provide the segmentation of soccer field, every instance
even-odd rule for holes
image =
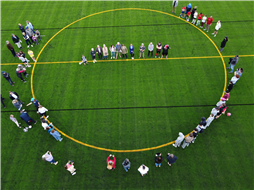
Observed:
[[[191,2],[192,6],[197,6],[197,12],[213,16],[213,22],[208,33],[178,18],[182,8],[190,2],[179,1],[176,15],[171,14],[172,1],[113,1],[75,2],[61,1],[11,2],[1,2],[1,70],[9,73],[16,86],[12,86],[1,76],[1,92],[6,108],[1,107],[1,190],[60,189],[194,189],[253,189],[253,114],[253,68],[254,56],[253,35],[254,21],[253,9],[254,5],[252,1],[211,1],[207,2],[197,1]],[[198,135],[195,143],[184,149],[172,147],[171,142],[175,140],[180,132],[186,135],[196,127],[203,116],[207,118],[221,97],[233,74],[229,74],[227,70],[229,59],[239,54],[239,61],[235,68],[244,68],[243,74],[232,90],[227,106],[231,116],[222,115],[218,120],[214,120],[204,133]],[[5,45],[8,39],[16,51],[19,51],[11,38],[13,33],[23,40],[23,49],[28,59],[27,48],[17,24],[25,25],[28,19],[42,35],[42,41],[32,47],[38,62],[27,69],[28,77],[25,84],[16,75],[15,70],[21,62],[16,56],[15,59]],[[49,119],[62,134],[63,142],[58,142],[42,128],[35,106],[24,107],[30,116],[38,121],[26,134],[9,119],[11,113],[26,127],[26,123],[19,118],[20,114],[9,98],[9,91],[17,92],[26,105],[33,96],[48,110]],[[135,48],[135,59],[131,59],[128,51],[128,59],[99,60],[96,54],[97,63],[93,63],[90,53],[91,49],[104,44],[109,48],[111,44],[116,45],[117,41],[129,47],[131,42]],[[147,58],[147,46],[151,41],[155,46],[159,41],[170,46],[169,59]],[[51,151],[55,159],[59,162],[56,166],[42,160],[41,157],[47,150]],[[112,171],[107,170],[106,159],[110,153],[116,156],[116,169]],[[77,174],[73,176],[63,168],[68,160],[74,161]],[[155,168],[154,157],[157,152],[162,152],[164,160],[160,168]],[[167,153],[172,153],[179,158],[170,168],[166,162]],[[149,174],[142,178],[137,170],[142,163],[149,167]],[[125,158],[130,158],[131,168],[127,173],[121,165]],[[221,55],[217,49],[226,35],[229,39]],[[222,26],[215,38],[212,33],[218,20],[221,20]],[[145,59],[139,59],[139,47],[143,42],[145,46]],[[89,66],[79,65],[83,53],[87,57]]]

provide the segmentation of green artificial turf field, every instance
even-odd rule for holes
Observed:
[[[39,122],[26,134],[11,122],[8,115],[13,114],[20,122],[19,113],[8,97],[8,91],[16,91],[24,102],[29,103],[32,96],[31,89],[31,81],[32,67],[27,69],[29,76],[26,83],[21,82],[15,74],[16,64],[7,65],[6,63],[22,63],[18,58],[14,58],[7,48],[5,41],[9,40],[17,52],[17,49],[10,38],[12,33],[22,38],[18,23],[24,24],[27,19],[41,32],[43,41],[32,49],[36,57],[50,38],[65,26],[81,18],[101,11],[124,8],[132,8],[149,9],[171,13],[172,2],[145,2],[141,1],[106,2],[1,2],[1,71],[7,71],[15,83],[14,88],[1,76],[1,93],[5,100],[6,108],[1,107],[1,190],[60,189],[207,189],[253,189],[253,49],[253,2],[191,2],[198,7],[197,11],[209,16],[213,14],[214,22],[207,34],[219,48],[224,37],[228,36],[229,40],[222,53],[227,67],[229,56],[241,55],[235,69],[241,66],[244,70],[242,77],[233,88],[228,103],[228,112],[232,113],[231,117],[223,116],[214,122],[196,139],[195,143],[184,149],[180,148],[176,149],[172,145],[154,150],[135,152],[116,153],[90,148],[77,143],[63,136],[63,142],[58,142],[42,128],[34,106],[25,107],[30,116]],[[186,135],[195,128],[203,116],[208,117],[212,109],[218,101],[223,92],[225,80],[224,67],[220,58],[200,58],[208,56],[219,56],[217,50],[207,37],[194,27],[177,18],[157,12],[141,10],[118,10],[91,16],[72,25],[57,35],[43,50],[34,71],[33,82],[34,93],[39,102],[48,109],[49,119],[59,129],[71,137],[85,143],[99,147],[120,150],[132,150],[158,146],[176,140],[180,131]],[[115,45],[118,41],[128,47],[131,42],[135,48],[135,60],[104,61],[91,62],[90,49],[105,44],[109,48],[111,44]],[[170,46],[169,59],[147,59],[147,47],[149,42],[156,43],[160,41]],[[116,168],[113,172],[106,169],[106,158],[110,153],[116,155]],[[59,161],[58,166],[42,161],[41,157],[48,149],[52,152],[55,160]],[[68,160],[74,160],[77,173],[74,177],[63,167]],[[170,167],[166,164],[166,155],[169,151],[178,157],[177,162]],[[154,157],[156,152],[161,152],[164,159],[161,168],[155,168]],[[137,170],[142,163],[150,168],[149,175],[142,178]],[[146,44],[145,59],[138,60],[140,43]],[[122,167],[122,163],[126,157],[131,160],[131,168],[127,174]],[[89,65],[85,67],[77,62],[64,63],[68,61],[81,61],[82,53],[89,59]],[[222,21],[222,27],[215,38],[211,35],[218,20]],[[176,16],[179,16],[182,6],[186,6],[188,2],[179,1]],[[27,48],[23,39],[23,50],[27,55]],[[233,74],[227,74],[227,84]],[[21,126],[27,126],[23,120]],[[41,62],[54,62],[45,64]]]

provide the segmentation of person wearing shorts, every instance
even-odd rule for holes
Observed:
[[[43,160],[46,161],[50,162],[52,164],[57,165],[58,161],[56,162],[53,157],[51,153],[52,152],[47,151],[42,157]]]
[[[192,5],[191,7],[191,3],[190,3],[186,6],[186,10],[185,14],[183,18],[187,15],[187,13],[191,11]]]
[[[221,28],[221,24],[220,20],[219,20],[216,25],[215,28],[214,34],[213,32],[212,35],[214,35],[215,38],[217,34],[219,29]]]
[[[181,14],[180,12],[179,18],[181,18],[184,14],[186,7],[184,5],[182,8]],[[184,18],[184,17],[183,16],[183,18]]]
[[[189,22],[190,17],[191,13],[191,11],[189,11],[186,15],[186,20]]]
[[[161,54],[162,45],[160,41],[158,44],[157,42],[156,49],[156,54],[155,58],[157,58],[157,55],[159,55],[158,58],[160,58],[160,52]]]
[[[87,62],[88,65],[86,57],[83,55],[82,56],[82,61],[80,62],[79,63],[80,66],[83,62],[85,67]]]

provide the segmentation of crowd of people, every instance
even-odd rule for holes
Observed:
[[[96,61],[96,55],[98,56],[99,60],[103,59],[107,60],[109,55],[110,50],[111,59],[116,59],[119,57],[123,59],[125,58],[128,59],[128,49],[132,60],[133,58],[134,60],[134,48],[133,44],[130,44],[129,48],[127,48],[123,43],[121,46],[120,42],[117,42],[115,46],[113,45],[110,46],[109,50],[108,49],[108,48],[104,43],[102,48],[100,45],[97,45],[96,49],[92,48],[90,53],[94,64]],[[168,50],[171,49],[168,44],[162,45],[159,41],[156,45],[156,54],[155,58],[163,58],[164,55],[168,60]],[[145,52],[146,48],[143,42],[139,48],[139,58],[145,58]],[[153,57],[154,45],[151,41],[148,46],[148,58],[151,54],[151,57]],[[80,66],[83,62],[85,67],[87,63],[88,65],[87,59],[83,54],[82,56],[82,60],[83,61],[79,62]]]
[[[199,133],[203,133],[210,125],[212,121],[218,119],[221,115],[226,113],[227,108],[226,103],[229,99],[230,93],[236,83],[241,77],[243,72],[243,68],[238,68],[234,73],[234,75],[231,79],[224,95],[212,110],[208,118],[203,117],[195,129],[185,137],[183,133],[179,131],[179,136],[175,141],[173,145],[176,148],[181,146],[183,149],[189,146],[189,144],[194,143]],[[109,53],[110,50],[111,54],[111,59],[124,58],[128,59],[128,49],[130,54],[131,59],[134,59],[134,48],[133,44],[130,44],[129,48],[117,41],[116,45],[111,45],[108,52],[108,49],[104,43],[102,48],[98,44],[96,49],[92,48],[90,53],[95,64],[97,55],[99,59],[108,59]],[[206,21],[206,26],[204,30],[208,32],[213,20],[211,15],[207,20],[207,16],[197,12],[197,5],[193,9],[190,2],[186,7],[184,6],[179,17],[185,18],[193,24],[200,25],[202,29]],[[55,128],[52,122],[48,121],[47,109],[41,105],[39,101],[32,97],[30,101],[26,106],[34,105],[38,114],[40,115],[41,124],[44,130],[45,130],[58,141],[61,142],[63,139],[60,134]],[[37,121],[30,117],[23,107],[25,103],[21,101],[18,93],[9,90],[9,98],[11,99],[13,106],[20,111],[20,117],[28,125],[22,129],[26,132],[32,128],[32,123],[36,125]],[[33,48],[33,43],[38,44],[37,38],[42,41],[39,31],[34,28],[31,22],[27,21],[26,28],[19,23],[19,27],[26,42],[28,49],[29,47],[29,43]],[[16,52],[11,44],[6,40],[7,47],[11,52],[14,57],[18,57],[24,64],[24,66],[19,64],[16,70],[17,76],[24,82],[26,82],[22,76],[27,77],[26,67],[31,67],[31,66],[23,51]],[[170,48],[168,44],[162,45],[160,42],[156,44],[156,53],[155,57],[161,58],[165,55],[168,59],[168,51]],[[107,165],[107,169],[112,170],[116,169],[116,159],[114,155],[110,154],[106,161]],[[55,165],[57,165],[58,161],[55,161],[51,152],[47,151],[42,157],[43,160]],[[231,69],[229,73],[233,73],[235,65],[239,62],[239,57],[237,54],[234,58],[230,58],[229,65],[227,69]],[[77,174],[74,166],[74,161],[69,160],[64,167],[67,170],[73,175]],[[155,153],[155,167],[161,167],[163,160],[162,153]],[[177,161],[177,157],[173,154],[167,153],[167,164],[170,166]],[[142,164],[138,169],[142,177],[143,176],[148,174],[149,169],[146,165]],[[22,41],[16,35],[12,34],[12,39],[19,49],[23,48],[21,45]],[[131,161],[127,158],[122,163],[123,168],[127,173],[131,166]],[[2,71],[3,77],[8,81],[11,86],[15,85],[8,72]],[[145,58],[145,51],[146,49],[143,42],[139,48],[139,58]],[[153,57],[154,46],[151,41],[148,46],[148,56]],[[11,114],[9,119],[16,124],[18,128],[22,128],[21,123]],[[178,0],[173,0],[173,4],[172,13],[176,13],[176,8],[178,4]],[[228,36],[221,42],[221,47],[220,51],[222,51],[228,40]],[[216,36],[221,25],[219,20],[215,28],[214,36]],[[82,60],[79,64],[85,63],[84,65],[88,64],[86,57],[82,54]],[[37,62],[32,52],[29,48],[28,53],[34,62]],[[5,109],[4,99],[1,94],[1,101]],[[228,113],[226,114],[229,116],[232,114]]]

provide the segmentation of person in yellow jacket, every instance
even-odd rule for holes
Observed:
[[[28,53],[30,57],[31,57],[34,62],[37,62],[34,56],[34,55],[33,51],[28,49]]]

